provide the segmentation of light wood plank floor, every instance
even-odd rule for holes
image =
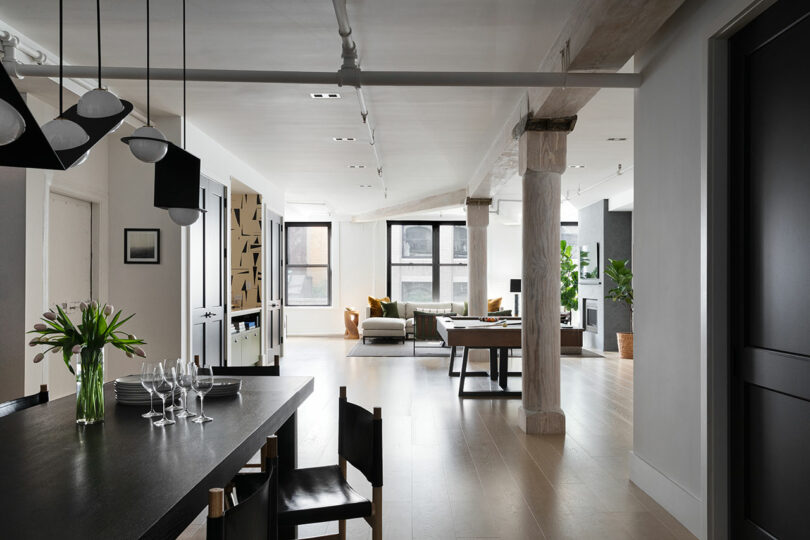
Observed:
[[[629,481],[628,453],[632,448],[632,402],[633,360],[620,360],[609,353],[607,358],[562,358],[562,403],[567,419],[566,436],[526,436],[517,426],[518,400],[461,400],[456,396],[458,379],[446,377],[448,358],[345,358],[345,354],[356,342],[335,338],[289,338],[282,364],[282,375],[315,375],[315,392],[299,410],[299,467],[336,463],[338,386],[347,385],[350,400],[367,407],[382,406],[384,427],[384,530],[386,539],[449,539],[488,538],[511,539],[694,539],[692,535],[653,500]],[[363,520],[353,520],[347,527],[350,539],[370,539],[370,530]],[[338,532],[336,523],[301,527],[301,536]],[[359,472],[350,469],[349,480],[362,493],[370,498],[370,488]],[[204,526],[191,527],[182,538],[204,538]]]

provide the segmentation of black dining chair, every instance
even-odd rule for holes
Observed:
[[[279,491],[279,521],[281,538],[289,538],[292,530],[298,525],[331,521],[339,521],[339,532],[337,536],[332,535],[317,537],[322,539],[333,538],[344,540],[346,536],[346,519],[365,518],[371,527],[373,540],[382,540],[382,498],[383,470],[382,427],[381,408],[374,408],[373,413],[347,400],[346,387],[340,387],[338,431],[338,465],[284,471],[280,478]],[[370,501],[356,492],[346,481],[347,462],[351,464],[361,472],[372,485],[372,500]]]
[[[38,405],[46,403],[49,401],[49,394],[47,385],[41,385],[39,393],[0,403],[0,417],[6,416],[18,411],[23,410]]]
[[[264,466],[261,473],[238,474],[226,488],[213,488],[209,490],[209,504],[207,520],[207,540],[278,540],[278,444],[276,436],[269,436],[263,451],[265,458]]]

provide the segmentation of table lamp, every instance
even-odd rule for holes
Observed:
[[[521,279],[510,279],[510,292],[515,293],[515,297],[514,312],[515,316],[519,316],[519,306],[518,297],[521,290]]]

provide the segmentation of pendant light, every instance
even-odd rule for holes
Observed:
[[[186,77],[186,0],[182,0],[182,16],[183,24],[182,28],[183,56],[183,149],[186,150],[187,136],[187,127],[186,120],[187,116],[186,107],[186,86],[187,82]],[[197,208],[190,208],[170,207],[168,210],[170,218],[177,224],[181,226],[189,226],[196,222],[200,216],[201,210]]]
[[[78,101],[77,112],[81,116],[87,118],[104,118],[113,116],[123,111],[124,107],[122,103],[117,96],[102,87],[101,69],[102,65],[101,40],[100,0],[96,0],[97,20],[97,39],[98,61],[98,88],[92,90],[84,94]]]
[[[75,122],[63,117],[64,110],[63,105],[63,0],[59,0],[59,116],[42,126],[42,131],[53,149],[59,151],[75,148],[83,145],[89,141],[89,136],[85,130]],[[76,161],[72,167],[82,162],[87,158],[83,156],[80,160]]]
[[[0,146],[4,146],[17,140],[25,131],[26,124],[24,119],[20,113],[10,104],[6,101],[0,98]]]
[[[146,5],[147,11],[146,18],[146,69],[147,124],[135,130],[132,136],[123,138],[122,141],[128,144],[133,155],[138,159],[144,162],[153,163],[160,161],[166,154],[168,150],[168,145],[166,141],[166,137],[157,129],[150,125],[150,8],[150,0],[146,0]]]

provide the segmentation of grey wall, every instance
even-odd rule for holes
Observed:
[[[0,283],[0,402],[20,397],[24,394],[25,366],[24,362],[26,342],[25,313],[25,283],[26,245],[24,232],[26,227],[26,176],[25,169],[0,167],[0,181],[3,191],[0,201]]]
[[[614,286],[614,282],[603,275],[608,259],[624,259],[631,260],[632,250],[632,212],[609,212],[607,200],[603,200],[579,210],[579,245],[599,243],[600,279],[598,283],[581,283],[579,289],[580,309],[582,313],[582,299],[596,299],[599,308],[598,329],[596,333],[587,331],[583,333],[583,345],[587,348],[610,351],[618,350],[616,332],[631,331],[630,312],[624,305],[605,299],[606,291]]]

